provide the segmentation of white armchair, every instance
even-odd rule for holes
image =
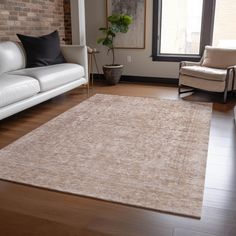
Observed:
[[[227,100],[228,91],[232,91],[236,90],[235,76],[236,64],[236,49],[214,48],[216,47],[206,46],[203,57],[200,62],[188,62],[184,61],[180,63],[179,78],[179,94],[185,93],[197,89],[209,91],[214,92],[224,92],[224,102],[228,101]],[[183,86],[192,88],[191,90],[183,91],[182,88]]]

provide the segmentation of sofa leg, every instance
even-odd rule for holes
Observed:
[[[90,93],[89,89],[90,91],[89,81],[86,85],[87,91],[87,97],[89,97],[89,91]]]

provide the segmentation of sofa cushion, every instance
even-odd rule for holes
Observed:
[[[18,37],[21,41],[26,52],[27,60],[27,68],[37,67],[64,63],[66,62],[64,57],[61,52],[60,47],[60,41],[58,31],[55,31],[50,34],[39,37],[25,36],[26,35],[17,34]]]
[[[200,66],[184,66],[183,68],[182,66],[180,73],[184,75],[193,76],[191,77],[196,77],[209,80],[222,81],[224,81],[226,77],[227,71],[227,70],[212,68]]]
[[[81,78],[85,75],[83,67],[77,64],[68,63],[65,63],[61,64],[43,67],[29,68],[12,72],[10,73],[12,74],[29,76],[34,78],[38,80],[40,85],[40,89],[42,93],[43,92],[59,87],[63,85]]]
[[[6,72],[10,71],[17,70],[25,68],[26,61],[24,51],[21,45],[17,43],[9,41],[4,41],[6,42],[0,42],[0,75]]]
[[[7,74],[2,74],[0,77],[0,107],[3,107],[8,105],[25,99],[35,95],[40,92],[40,87],[38,82],[36,79],[28,77],[29,76],[19,76]]]
[[[236,49],[214,48],[216,47],[206,46],[205,48],[204,55],[203,59],[202,66],[217,68],[221,69],[225,69],[231,66],[232,66],[236,65]]]

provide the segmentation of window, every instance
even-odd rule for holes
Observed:
[[[153,60],[168,61],[195,60],[199,60],[206,44],[212,44],[213,20],[215,5],[215,0],[153,0]]]

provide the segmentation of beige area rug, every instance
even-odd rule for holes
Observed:
[[[204,185],[209,133],[212,109],[210,104],[199,104],[181,101],[167,100],[159,100],[152,98],[130,97],[98,94],[92,97],[21,138],[0,151],[0,178],[2,179],[74,194],[166,212],[196,217],[200,217],[201,213]]]

